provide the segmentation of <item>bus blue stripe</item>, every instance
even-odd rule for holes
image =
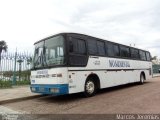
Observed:
[[[68,94],[69,93],[68,84],[51,84],[53,85],[45,84],[32,84],[30,87],[32,92],[37,93],[48,94],[57,95],[61,95]],[[53,88],[56,88],[60,91],[56,93],[54,93],[49,90]],[[33,87],[35,90],[34,92],[32,89]],[[41,90],[42,89],[44,90]]]

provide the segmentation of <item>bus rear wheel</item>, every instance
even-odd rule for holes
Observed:
[[[143,74],[141,72],[140,78],[140,82],[138,82],[142,85],[144,82],[145,78]]]
[[[85,97],[90,97],[95,95],[97,90],[97,88],[95,82],[92,78],[90,78],[87,80],[86,81],[84,88],[85,86],[84,90],[85,89],[84,93]]]

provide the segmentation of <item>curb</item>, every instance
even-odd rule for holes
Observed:
[[[157,76],[153,76],[153,78],[158,77],[160,77],[160,75],[155,75]]]
[[[0,101],[0,105],[7,104],[8,103],[19,102],[25,100],[30,100],[31,99],[43,97],[45,95],[32,95],[34,96],[29,96],[25,97],[17,98],[5,100]]]

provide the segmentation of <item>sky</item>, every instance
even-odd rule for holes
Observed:
[[[16,47],[20,51],[26,51],[33,52],[34,48],[33,43],[48,36],[63,32],[73,32],[85,34],[104,39],[111,41],[117,42],[125,45],[129,45],[146,50],[150,51],[152,56],[160,56],[160,0],[0,0],[0,40],[5,40],[8,45],[8,51],[15,51]]]

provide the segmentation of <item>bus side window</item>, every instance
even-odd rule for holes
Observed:
[[[114,56],[114,52],[113,45],[112,43],[106,42],[106,47],[107,55],[110,56]]]
[[[142,60],[146,60],[146,55],[144,51],[140,50],[139,51],[141,61]]]
[[[124,46],[120,45],[120,51],[121,57],[130,57],[130,52],[129,47]]]
[[[98,54],[99,55],[100,55],[104,56],[105,54],[105,46],[104,42],[100,41],[97,41]]]
[[[78,52],[77,39],[73,38],[70,37],[69,42],[69,52],[72,53],[77,53]]]
[[[87,64],[88,56],[87,58],[87,53],[86,44],[85,40],[78,38],[74,37],[70,37],[69,41],[68,45],[69,43],[69,61],[68,61],[70,66],[86,66]]]
[[[147,61],[151,61],[150,53],[148,52],[146,52],[146,55]]]
[[[86,54],[86,45],[84,40],[79,39],[77,40],[78,48],[78,53],[80,54],[84,54],[82,55]]]
[[[108,42],[106,42],[106,47],[107,55],[109,56],[118,57],[119,55],[119,46],[116,44]]]
[[[119,56],[120,55],[119,46],[116,44],[114,44],[113,47],[114,52],[114,56]]]
[[[69,52],[71,53],[82,54],[86,54],[86,45],[84,40],[76,38],[71,38],[69,42]]]
[[[72,53],[73,51],[73,45],[72,41],[69,41],[69,52]]]
[[[139,53],[138,49],[132,48],[130,50],[131,54],[131,58],[135,59],[139,59]]]
[[[97,55],[97,53],[98,53],[96,40],[92,39],[88,40],[88,50],[89,54],[93,55]]]

